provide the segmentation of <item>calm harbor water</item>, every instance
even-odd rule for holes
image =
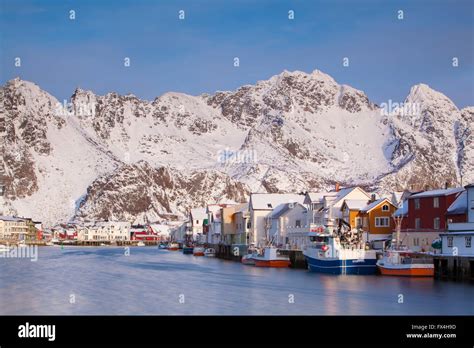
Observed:
[[[37,262],[32,262],[28,259],[12,259],[0,258],[0,314],[69,315],[102,314],[227,315],[297,314],[308,315],[445,315],[474,314],[474,285],[425,279],[371,276],[340,276],[322,275],[302,270],[257,268],[219,259],[200,257],[148,247],[130,247],[130,255],[126,257],[124,247],[41,247]],[[401,294],[404,302],[399,303]]]

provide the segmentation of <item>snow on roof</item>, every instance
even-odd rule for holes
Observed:
[[[370,211],[371,210],[383,202],[386,201],[391,204],[392,204],[390,200],[387,198],[380,198],[382,199],[375,200],[375,201],[371,203],[366,205],[361,211],[366,212]]]
[[[253,210],[272,210],[280,204],[293,202],[303,204],[305,196],[298,194],[277,194],[257,193],[253,193],[250,198],[251,206]]]
[[[191,209],[191,215],[193,220],[202,220],[207,218],[207,212],[206,208],[195,208]]]
[[[309,199],[311,202],[315,202],[319,201],[325,196],[331,194],[328,192],[308,192],[307,195]]]
[[[298,205],[302,207],[305,210],[307,210],[302,204],[298,203],[285,203],[278,205],[273,211],[270,216],[273,220],[282,216],[287,212],[294,208]]]
[[[369,199],[370,197],[370,195],[360,188],[356,186],[356,187],[343,188],[337,192],[336,193],[336,198],[333,204],[335,204],[338,202],[339,202],[345,197],[355,190],[357,190],[357,189],[364,193]]]
[[[408,198],[414,198],[432,197],[441,196],[445,196],[453,194],[455,194],[464,190],[464,188],[460,187],[456,188],[442,189],[426,191],[419,193],[413,195]]]
[[[467,191],[463,191],[454,201],[448,208],[447,210],[447,214],[463,214],[467,213]]]
[[[16,217],[10,216],[0,216],[0,220],[6,221],[19,222],[24,221],[24,219]]]
[[[367,206],[367,204],[368,200],[353,200],[347,199],[349,200],[345,200],[343,206],[344,204],[351,210],[360,210]]]
[[[241,212],[243,213],[248,211],[249,207],[249,203],[243,203],[239,205],[236,208],[235,213],[239,213]]]

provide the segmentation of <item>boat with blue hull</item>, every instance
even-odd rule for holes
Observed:
[[[308,235],[310,241],[303,253],[306,259],[310,271],[331,274],[344,274],[371,275],[376,273],[376,265],[377,259],[375,250],[367,250],[364,245],[358,244],[351,244],[341,243],[341,238],[334,234],[327,231],[325,232],[309,232]]]

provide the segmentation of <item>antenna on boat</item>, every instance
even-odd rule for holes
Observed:
[[[400,236],[401,228],[403,217],[404,216],[400,215],[398,216],[393,216],[396,228],[396,243],[395,247],[398,249],[400,246]]]

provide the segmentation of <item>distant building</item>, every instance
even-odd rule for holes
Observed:
[[[466,191],[463,192],[462,202],[460,205],[464,206],[464,198],[466,203],[467,222],[448,222],[448,232],[440,234],[442,241],[442,254],[452,256],[461,256],[474,257],[474,248],[472,244],[474,237],[474,184],[465,186]],[[451,213],[456,208],[451,205]],[[456,212],[462,212],[460,210]],[[470,262],[474,263],[474,260]]]
[[[127,222],[107,221],[105,222],[98,222],[79,227],[77,229],[77,240],[87,242],[98,242],[96,241],[105,242],[122,242],[131,240],[131,224]]]
[[[295,194],[294,194],[251,193],[249,204],[250,223],[249,234],[250,232],[249,243],[259,246],[265,245],[270,238],[269,231],[270,226],[267,217],[272,213],[275,208],[281,204],[288,203],[297,203],[302,204],[305,198],[305,195]]]
[[[191,209],[189,217],[190,225],[189,227],[192,235],[192,239],[200,242],[204,242],[204,220],[208,218],[206,208],[201,207],[199,208],[195,208]],[[184,241],[184,234],[182,238]]]
[[[402,244],[407,246],[414,251],[433,251],[431,244],[442,233],[447,232],[447,223],[446,214],[449,208],[462,192],[464,188],[450,188],[446,189],[442,189],[426,191],[414,194],[408,197],[407,202],[408,203],[405,223],[403,224],[400,236]]]
[[[351,229],[361,229],[364,233],[364,241],[370,241],[381,240],[386,239],[390,240],[395,226],[392,216],[397,209],[396,205],[391,202],[388,198],[382,198],[374,201],[360,200],[345,200],[341,208],[344,220],[350,225]]]
[[[296,249],[301,250],[307,243],[307,237],[309,230],[309,220],[307,216],[308,210],[303,204],[297,203],[283,203],[276,207],[267,219],[270,226],[269,232],[270,238],[274,244],[281,248],[288,249]]]
[[[20,218],[11,216],[0,216],[0,239],[11,240],[26,240],[29,235],[30,231],[30,227],[28,223],[24,218]]]

